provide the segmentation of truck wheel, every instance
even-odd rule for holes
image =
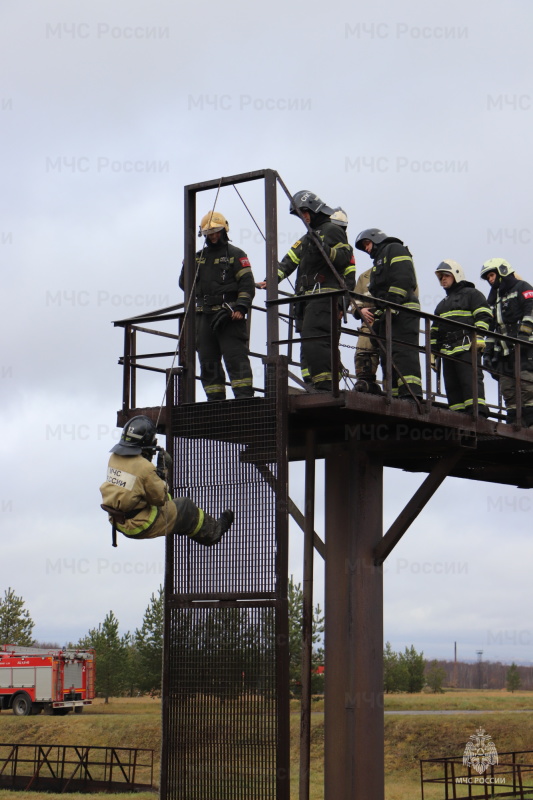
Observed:
[[[83,711],[83,706],[76,706],[74,709],[75,714],[81,714]]]
[[[14,699],[12,703],[12,710],[14,715],[21,716],[26,716],[31,714],[32,708],[32,703],[31,699],[27,693],[19,693]]]
[[[53,711],[53,715],[58,716],[64,716],[68,714],[70,710],[69,708],[59,707],[61,708],[54,708]]]

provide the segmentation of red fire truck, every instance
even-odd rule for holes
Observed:
[[[38,714],[44,710],[47,714],[64,715],[73,709],[75,713],[81,713],[84,706],[90,704],[94,697],[95,679],[95,655],[93,650],[48,649],[7,645],[0,645],[0,709],[11,709],[15,715],[23,716],[31,714]]]

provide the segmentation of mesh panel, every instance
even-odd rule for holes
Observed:
[[[286,509],[287,484],[275,491],[279,468],[280,436],[276,400],[252,399],[176,406],[172,413],[172,432],[174,436],[175,496],[186,495],[214,517],[227,508],[235,510],[235,522],[221,542],[213,547],[203,547],[183,536],[176,536],[167,550],[167,626],[161,797],[176,800],[269,800],[279,796],[280,714],[288,715],[288,707],[280,711],[280,673],[280,642],[287,605],[279,595],[287,577],[275,574],[280,555],[275,523],[280,508]]]
[[[186,495],[207,512],[216,517],[227,507],[235,510],[235,521],[230,531],[216,547],[209,548],[201,547],[184,537],[176,537],[175,548],[174,594],[248,594],[258,597],[275,592],[275,532],[274,527],[275,493],[263,476],[265,468],[276,477],[276,447],[275,404],[269,401],[251,400],[249,401],[205,403],[177,408],[173,425],[175,437],[176,495]],[[207,433],[210,438],[197,438]]]
[[[215,800],[230,798],[276,798],[276,708],[274,642],[274,608],[234,609],[193,608],[173,611],[171,621],[171,631],[173,655],[170,665],[169,700],[173,707],[172,736],[177,746],[173,753],[175,760],[169,782],[169,796],[177,798],[208,798]]]

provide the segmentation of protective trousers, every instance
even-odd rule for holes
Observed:
[[[332,304],[331,297],[326,293],[311,297],[305,304],[302,328],[302,362],[307,367],[313,386],[319,390],[330,391],[332,387],[331,346],[331,324]],[[305,341],[306,337],[319,337],[323,338],[315,338]],[[336,335],[338,341],[338,329]]]
[[[357,344],[355,354],[355,371],[356,377],[360,377],[369,380],[375,380],[376,375],[379,362],[379,350],[370,337],[371,332],[369,327],[365,323],[359,328],[360,334],[357,339]]]
[[[235,399],[254,397],[252,373],[248,352],[248,344],[246,320],[230,320],[220,329],[215,334],[210,326],[213,315],[198,313],[196,327],[197,347],[200,363],[202,384],[208,400],[225,400],[225,375],[222,365],[223,356]]]
[[[472,355],[470,349],[449,357],[443,356],[443,373],[447,397],[450,410],[464,412],[472,414],[473,410],[472,385],[473,375],[471,359]],[[481,354],[478,352],[477,394],[479,415],[488,416],[488,410],[485,398],[483,373],[481,369]]]
[[[198,543],[206,545],[214,543],[220,538],[219,531],[219,522],[202,510],[188,497],[180,497],[168,501],[160,508],[153,524],[141,534],[127,535],[131,539],[151,539],[166,535],[183,535],[188,536]]]
[[[533,371],[522,370],[520,373],[522,410],[522,425],[525,427],[533,427]],[[516,382],[514,378],[507,375],[502,375],[499,379],[500,389],[504,398],[507,412],[506,421],[510,424],[516,423]]]
[[[411,396],[407,384],[415,396],[422,396],[421,375],[418,350],[419,336],[419,320],[416,315],[401,311],[391,316],[392,358],[393,363],[392,370],[392,397],[402,397]],[[376,331],[384,340],[385,334],[385,320],[383,315],[380,320]],[[381,351],[381,361],[384,378],[386,374],[386,362],[385,353]],[[402,374],[402,379],[398,374],[398,370]]]

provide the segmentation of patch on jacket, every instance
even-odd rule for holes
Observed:
[[[526,290],[522,292],[522,296],[526,299],[532,299],[533,297],[533,290]]]
[[[121,488],[125,488],[129,491],[133,490],[136,480],[136,476],[119,469],[108,467],[106,481]]]
[[[240,261],[242,267],[250,267],[250,262],[248,258],[246,257],[242,257],[238,260]]]

